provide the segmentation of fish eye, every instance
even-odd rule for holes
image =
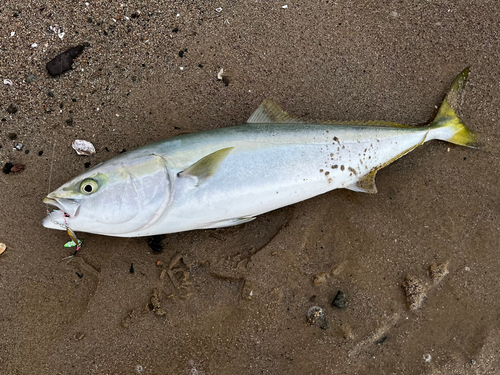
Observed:
[[[91,179],[86,179],[81,183],[80,188],[81,193],[86,194],[84,195],[89,195],[95,192],[98,188],[98,184],[95,180]]]

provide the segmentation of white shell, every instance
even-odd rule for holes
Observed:
[[[88,156],[92,154],[95,154],[96,152],[95,148],[93,144],[87,141],[83,140],[74,140],[72,143],[72,148],[76,151],[78,155],[84,155]]]

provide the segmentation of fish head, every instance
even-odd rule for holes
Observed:
[[[75,231],[94,233],[108,235],[123,236],[152,224],[166,207],[170,196],[170,180],[167,164],[164,158],[151,154],[136,154],[130,155],[124,154],[99,165],[71,180],[49,194],[43,201],[54,209],[42,222],[45,227],[53,229],[64,229],[68,227]]]

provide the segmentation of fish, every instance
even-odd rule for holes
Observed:
[[[469,71],[467,67],[456,78],[432,122],[425,126],[412,126],[382,121],[304,121],[291,116],[270,99],[266,99],[249,118],[246,124],[206,131],[180,135],[123,153],[92,168],[71,180],[49,194],[42,202],[54,208],[42,222],[46,228],[84,232],[117,237],[140,237],[200,229],[221,228],[250,222],[261,214],[308,199],[335,189],[343,188],[357,192],[376,193],[375,176],[378,171],[428,141],[439,140],[473,148],[479,148],[478,138],[457,116],[456,111]]]

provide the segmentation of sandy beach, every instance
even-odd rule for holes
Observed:
[[[500,69],[500,9],[495,1],[262,1],[139,1],[4,0],[0,6],[0,143],[0,242],[7,246],[0,258],[0,374],[41,374],[500,374],[500,173]],[[188,132],[221,128],[244,123],[265,98],[271,98],[292,115],[305,120],[385,120],[416,126],[431,122],[456,75],[468,65],[472,68],[458,115],[479,136],[483,146],[480,151],[433,140],[377,173],[378,194],[364,194],[341,189],[262,215],[250,223],[228,228],[163,235],[155,252],[148,244],[149,238],[114,238],[78,232],[84,246],[72,260],[62,260],[75,250],[62,246],[70,239],[65,232],[46,229],[40,224],[47,212],[42,200],[51,191],[86,170],[127,150]],[[67,72],[51,77],[45,65],[61,53],[77,45],[84,47]],[[96,155],[78,156],[70,145],[75,138],[93,142]]]

